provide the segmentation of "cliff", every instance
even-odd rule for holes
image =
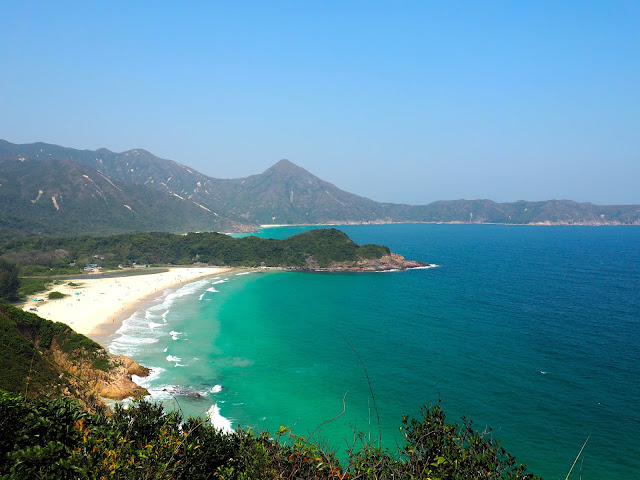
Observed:
[[[145,376],[150,372],[128,357],[112,355],[101,346],[83,335],[76,333],[68,325],[43,319],[32,313],[25,312],[4,302],[0,307],[0,384],[0,389],[35,397],[77,399],[84,409],[93,412],[103,409],[105,405],[103,398],[119,400],[147,392],[132,381],[132,375]]]

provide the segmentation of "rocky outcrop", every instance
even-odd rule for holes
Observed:
[[[406,260],[402,255],[391,253],[376,259],[362,259],[356,262],[350,262],[334,263],[326,267],[321,267],[315,262],[313,258],[308,258],[306,267],[296,267],[290,268],[291,270],[302,271],[329,272],[373,272],[397,270],[406,270],[414,268],[424,268],[431,267],[431,264],[418,261]]]
[[[122,355],[112,355],[105,351],[101,352],[105,361],[100,364],[101,368],[95,367],[95,360],[65,353],[54,343],[48,353],[66,380],[67,385],[63,391],[64,396],[71,398],[77,398],[87,410],[94,411],[105,406],[103,399],[122,400],[131,396],[147,395],[148,391],[133,382],[132,375],[147,376],[151,371],[147,368],[142,366],[129,357]]]
[[[121,400],[130,396],[145,395],[149,393],[132,381],[132,375],[144,377],[150,373],[149,369],[140,365],[132,359],[123,355],[115,356],[109,354],[110,358],[111,370],[105,372],[98,370],[95,381],[92,382],[93,386],[98,394],[103,397],[115,400]]]
[[[48,320],[4,302],[0,302],[0,376],[0,389],[27,396],[53,399],[64,397],[77,400],[85,410],[94,413],[105,410],[104,398],[119,400],[132,396],[148,394],[146,390],[132,382],[132,375],[145,376],[149,374],[149,370],[128,357],[112,355],[96,342],[74,331],[66,324]]]

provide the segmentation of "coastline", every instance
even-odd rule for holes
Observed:
[[[124,274],[105,277],[88,275],[79,279],[74,279],[59,285],[51,285],[46,292],[39,293],[35,298],[46,298],[52,290],[65,294],[65,298],[33,302],[33,297],[19,306],[24,310],[37,309],[34,313],[46,319],[67,324],[76,331],[102,344],[106,338],[117,330],[125,319],[131,316],[136,311],[162,294],[164,290],[211,276],[238,269],[235,267],[171,267],[164,271],[153,270],[149,272],[140,271],[133,275]]]
[[[555,221],[534,222],[526,223],[514,223],[454,221],[402,221],[398,222],[386,221],[378,221],[356,222],[347,221],[343,222],[331,223],[289,224],[260,224],[257,228],[262,229],[285,227],[333,227],[350,226],[373,225],[420,225],[424,224],[429,225],[493,225],[516,226],[585,226],[590,227],[613,226],[639,226],[639,223],[623,223],[614,221],[610,222],[577,222]],[[246,233],[244,232],[232,232],[235,233]]]

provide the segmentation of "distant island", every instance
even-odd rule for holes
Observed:
[[[344,191],[287,160],[281,160],[261,174],[235,179],[221,179],[210,177],[177,162],[159,158],[140,148],[117,154],[104,148],[95,151],[74,149],[45,143],[15,144],[0,139],[0,240],[34,235],[105,234],[159,231],[182,233],[193,231],[251,232],[263,225],[325,225],[397,223],[444,223],[550,225],[640,225],[640,205],[602,206],[565,200],[525,201],[498,203],[488,200],[461,200],[439,201],[424,205],[382,203]]]

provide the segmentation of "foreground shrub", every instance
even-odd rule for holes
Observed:
[[[165,413],[160,405],[141,400],[126,408],[118,405],[112,415],[89,415],[74,402],[66,400],[49,401],[30,399],[0,391],[0,479],[108,478],[113,479],[197,479],[216,478],[235,479],[288,478],[311,479],[473,479],[537,479],[503,450],[488,434],[474,431],[469,421],[463,421],[463,425],[447,424],[440,405],[423,408],[421,420],[404,418],[402,427],[406,441],[404,449],[394,455],[362,440],[361,448],[350,450],[344,468],[333,453],[290,433],[284,426],[271,437],[267,431],[256,434],[247,429],[225,434],[217,430],[206,420],[194,418],[184,420],[178,412]]]

